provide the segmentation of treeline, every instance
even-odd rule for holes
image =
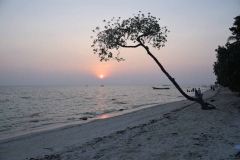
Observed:
[[[240,15],[234,18],[235,20],[232,27],[228,29],[232,32],[232,36],[229,37],[225,46],[220,46],[216,49],[217,55],[216,53],[217,62],[214,62],[213,69],[214,67],[214,72],[217,77],[217,83],[225,87],[229,87],[230,90],[234,92],[240,92]]]

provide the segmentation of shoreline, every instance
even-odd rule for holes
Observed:
[[[93,121],[82,124],[68,126],[52,130],[40,132],[7,139],[3,140],[0,140],[0,158],[7,159],[21,159],[42,157],[44,159],[44,155],[55,155],[55,158],[63,157],[68,154],[72,155],[68,151],[72,149],[74,153],[78,151],[79,147],[82,148],[89,146],[88,142],[94,147],[96,152],[96,141],[100,143],[103,141],[108,140],[107,144],[113,142],[110,137],[119,136],[123,135],[127,132],[132,135],[132,130],[137,130],[143,128],[144,132],[141,134],[143,135],[148,133],[145,128],[155,124],[155,122],[160,122],[171,119],[171,114],[179,114],[185,110],[196,110],[193,112],[205,113],[214,112],[217,110],[209,111],[202,111],[200,106],[194,102],[186,100],[181,100],[183,101],[171,102],[171,103],[154,106],[129,113],[105,119],[93,120]],[[209,90],[204,93],[204,99],[208,99],[219,96],[216,91],[212,92]],[[117,138],[116,140],[116,145],[123,142]],[[90,155],[94,155],[96,153],[92,150]],[[168,126],[164,126],[160,128],[164,128]],[[83,154],[87,154],[86,150]],[[84,148],[79,150],[84,151]],[[175,132],[179,135],[181,133]],[[100,152],[106,154],[106,153],[102,151]],[[181,123],[176,121],[175,123]]]
[[[99,115],[98,115],[95,117],[89,117],[85,116],[89,119],[85,120],[81,120],[81,118],[80,117],[78,121],[76,121],[65,123],[55,124],[48,126],[43,126],[38,128],[34,128],[28,131],[18,131],[14,133],[6,133],[7,136],[1,134],[0,141],[9,139],[22,136],[25,136],[36,133],[47,132],[52,130],[56,130],[67,127],[67,128],[75,125],[79,125],[92,122],[93,121],[109,118],[110,118],[127,114],[138,111],[144,109],[155,107],[160,107],[160,106],[181,101],[184,101],[188,99],[182,99],[184,100],[179,100],[171,102],[156,104],[152,105],[151,104],[147,105],[143,105],[143,106],[132,109],[120,111],[120,110],[116,112],[111,113],[107,113]],[[209,91],[207,90],[202,93]]]
[[[30,135],[33,134],[37,133],[46,132],[53,130],[57,130],[63,128],[67,128],[75,125],[79,125],[92,122],[93,121],[109,118],[110,118],[127,114],[138,111],[144,109],[146,109],[154,107],[158,107],[169,104],[169,103],[173,103],[188,100],[186,99],[182,99],[184,100],[180,100],[171,102],[164,103],[163,101],[161,104],[149,105],[147,105],[139,107],[133,109],[120,111],[111,113],[102,114],[92,118],[93,117],[86,119],[88,120],[81,120],[80,117],[78,121],[76,121],[67,123],[50,125],[51,126],[44,126],[34,129],[27,131],[19,131],[16,133],[5,136],[0,137],[0,141],[7,140],[13,138]],[[206,90],[202,93],[208,92],[210,89]]]
[[[135,111],[147,108],[161,105],[179,101],[186,100],[187,99],[180,99],[180,100],[176,97],[175,96],[175,101],[169,100],[171,102],[165,102],[165,100],[162,102],[154,103],[150,104],[143,101],[142,102],[138,107],[134,107],[130,109],[126,108],[122,107],[124,108],[109,113],[105,113],[93,115],[84,115],[84,112],[82,116],[78,117],[74,117],[73,120],[64,120],[64,118],[62,122],[56,122],[56,123],[49,121],[49,124],[45,125],[46,124],[36,123],[31,123],[30,126],[25,126],[27,127],[23,128],[20,123],[19,129],[14,130],[14,126],[12,130],[11,129],[4,131],[0,133],[0,140],[2,140],[16,137],[28,134],[45,131],[51,130],[64,127],[67,126],[87,123],[94,120],[102,119],[117,116],[128,113],[135,112]],[[42,115],[40,111],[39,113],[37,111],[33,113],[34,117],[36,113],[40,118],[44,116],[44,114]],[[37,116],[35,119],[37,119],[36,122],[41,121],[45,120],[44,119],[40,119],[39,121]],[[30,112],[29,115],[25,115],[25,117],[31,117],[32,115]],[[32,119],[28,119],[25,121],[33,122]],[[83,120],[84,117],[88,117],[87,121]],[[9,123],[5,125],[11,126],[11,124]],[[40,112],[41,116],[38,115],[39,114]],[[25,123],[26,122],[22,123],[25,124]],[[19,121],[13,122],[16,122],[15,123]]]

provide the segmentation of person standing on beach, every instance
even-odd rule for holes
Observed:
[[[198,94],[201,94],[201,91],[199,87],[198,90]]]
[[[200,88],[199,87],[197,92],[199,97],[201,97],[202,96]]]
[[[195,95],[196,99],[198,96],[198,92],[196,88],[195,89]]]

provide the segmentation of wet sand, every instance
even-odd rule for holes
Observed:
[[[89,122],[89,123],[73,125],[52,130],[35,133],[7,139],[0,141],[0,159],[15,159],[19,160],[24,159],[102,159],[165,159],[229,159],[240,158],[240,150],[233,149],[235,145],[240,145],[240,97],[236,94],[231,92],[226,88],[221,88],[214,92],[209,91],[205,92],[203,98],[218,108],[215,110],[201,110],[199,104],[186,100],[166,104],[144,109],[118,116]]]

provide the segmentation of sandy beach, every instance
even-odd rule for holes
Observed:
[[[203,98],[217,108],[216,110],[201,110],[199,104],[186,100],[166,104],[143,109],[131,113],[127,113],[123,115],[109,118],[105,117],[99,120],[95,120],[88,123],[68,126],[52,130],[29,134],[11,138],[0,141],[0,160],[45,159],[105,159],[137,159],[152,160],[165,159],[240,159],[240,150],[234,149],[235,146],[240,145],[240,97],[235,93],[230,92],[227,88],[219,88],[215,92],[209,91],[204,93]]]

